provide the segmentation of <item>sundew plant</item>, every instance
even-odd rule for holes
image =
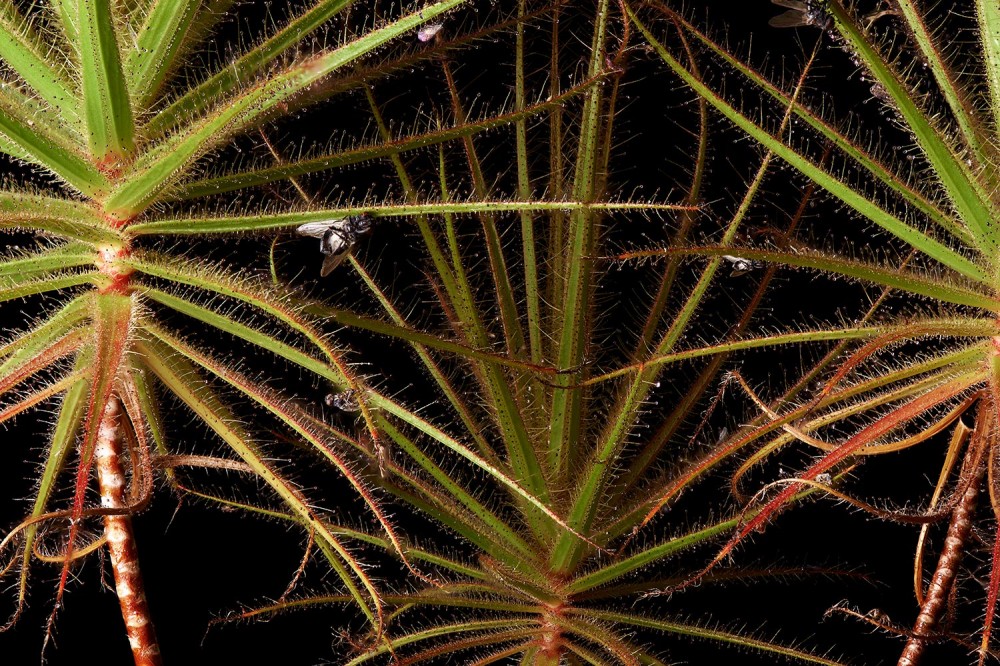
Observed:
[[[746,460],[734,475],[732,487],[745,500],[748,514],[708,567],[674,589],[696,582],[767,525],[804,488],[819,488],[880,517],[914,524],[917,549],[911,617],[887,617],[877,609],[845,605],[839,609],[900,639],[899,665],[939,663],[974,650],[981,665],[998,655],[993,633],[1000,586],[1000,487],[996,470],[1000,427],[998,296],[998,128],[1000,124],[1000,12],[995,2],[928,3],[905,0],[879,2],[776,1],[759,9],[773,11],[772,25],[802,40],[805,68],[824,73],[778,82],[761,73],[750,60],[717,41],[667,3],[629,3],[628,12],[659,61],[713,111],[713,117],[769,153],[818,201],[794,232],[756,234],[736,249],[718,244],[622,253],[625,262],[649,257],[734,255],[767,265],[769,274],[809,275],[816,285],[847,282],[858,287],[851,314],[821,325],[814,319],[784,318],[782,332],[750,335],[737,344],[760,347],[802,343],[826,354],[784,393],[731,374],[730,385],[756,407],[758,418],[720,444],[671,484],[651,507],[650,518],[667,509],[690,481],[737,453]],[[885,485],[897,489],[910,461],[936,446],[932,488],[916,473],[905,497],[920,497],[921,506],[872,505],[848,494],[831,476],[872,457],[891,456],[896,462]],[[812,453],[793,478],[769,478],[760,486],[759,466],[793,445]],[[788,219],[774,192],[756,202],[763,218]],[[867,107],[850,117],[845,111],[861,90]],[[785,291],[809,312],[803,294]],[[700,55],[695,68],[688,57],[692,49]]]
[[[402,583],[388,578],[381,598],[390,621],[343,634],[347,664],[666,664],[690,638],[807,663],[838,664],[834,657],[782,642],[727,602],[696,618],[683,600],[699,596],[692,590],[668,599],[660,590],[681,585],[705,564],[708,545],[733,532],[740,520],[724,493],[698,497],[682,511],[667,510],[642,527],[653,506],[675,479],[695,441],[718,439],[717,425],[704,416],[717,401],[718,381],[767,287],[744,279],[760,262],[722,252],[692,269],[682,257],[623,266],[617,255],[646,241],[686,248],[707,223],[729,245],[738,238],[749,206],[775,157],[766,154],[721,221],[702,219],[709,148],[709,105],[697,104],[684,115],[691,133],[655,131],[662,126],[662,97],[657,97],[655,123],[642,126],[646,111],[629,112],[630,61],[642,48],[621,5],[597,2],[594,7],[519,8],[517,24],[497,41],[508,64],[498,69],[518,111],[535,96],[566,101],[498,132],[442,146],[428,168],[393,158],[396,181],[407,199],[515,201],[509,212],[497,204],[470,217],[425,207],[412,230],[422,278],[411,284],[354,252],[334,274],[362,291],[345,290],[307,309],[329,322],[378,334],[393,343],[359,351],[355,359],[368,362],[363,387],[331,396],[337,418],[310,424],[350,449],[365,479],[392,495],[400,524],[421,526],[401,537],[402,549],[372,531],[355,531],[352,537],[410,559],[399,567]],[[231,621],[351,607],[351,594],[296,594],[232,615]],[[457,119],[468,114],[461,68],[444,59],[434,79]],[[785,562],[781,567],[710,571],[704,578],[714,584],[801,575],[805,570]],[[671,191],[636,165],[666,156],[685,165]],[[374,98],[371,110],[382,133],[389,124]],[[248,502],[215,498],[247,511],[266,511]],[[416,184],[429,170],[434,190],[421,192]],[[729,341],[731,346],[703,347],[706,340]],[[759,623],[766,610],[758,603],[752,620]],[[741,288],[747,298],[734,304],[733,293]],[[643,197],[641,185],[661,190]]]

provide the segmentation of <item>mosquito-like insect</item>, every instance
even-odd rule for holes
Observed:
[[[340,393],[326,395],[323,402],[328,406],[347,412],[359,412],[361,408],[355,392],[352,388]]]
[[[817,0],[771,0],[773,4],[789,10],[770,19],[769,25],[776,28],[788,28],[810,26],[826,29],[829,25],[831,19]]]
[[[745,274],[753,270],[758,269],[763,267],[763,262],[732,255],[722,255],[722,258],[732,265],[732,271],[731,275],[735,277]]]
[[[355,216],[306,223],[298,227],[296,231],[300,235],[321,239],[320,252],[325,255],[321,270],[321,277],[327,276],[344,260],[360,236],[369,231],[374,221],[370,214],[365,213]]]

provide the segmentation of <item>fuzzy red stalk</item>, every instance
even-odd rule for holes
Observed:
[[[130,515],[105,515],[104,522],[105,534],[119,602],[136,666],[161,666],[161,656],[144,591]],[[95,448],[95,460],[102,507],[110,509],[125,509],[128,505],[126,499],[126,479],[122,460],[121,411],[120,402],[113,398],[109,402],[102,418]]]

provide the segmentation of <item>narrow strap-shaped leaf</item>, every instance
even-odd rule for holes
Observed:
[[[627,641],[626,634],[617,631],[617,627],[611,627],[604,623],[580,616],[567,617],[560,614],[553,614],[551,622],[557,626],[562,634],[568,637],[568,646],[575,654],[588,656],[595,660],[590,662],[596,666],[614,663],[623,666],[643,666],[635,652],[635,646]],[[572,649],[581,638],[589,644],[600,646],[602,652],[600,656],[588,650]]]
[[[29,331],[17,333],[11,336],[11,341],[0,346],[0,358],[10,359],[29,358],[37,354],[39,350],[80,323],[84,318],[90,314],[88,310],[90,295],[75,298],[60,309],[51,313],[40,325]]]
[[[141,413],[141,421],[148,430],[159,456],[169,454],[165,424],[152,380],[146,367],[131,357],[129,363],[128,381],[138,403],[138,408]],[[174,468],[167,468],[164,473],[171,484],[176,484],[177,478]]]
[[[169,198],[181,200],[192,199],[278,181],[312,173],[316,173],[391,156],[407,151],[419,149],[470,136],[515,122],[522,122],[526,119],[563,104],[597,82],[588,81],[570,89],[558,97],[530,105],[513,112],[489,116],[480,120],[474,120],[437,130],[399,138],[390,138],[380,143],[352,148],[329,155],[298,160],[276,166],[205,179],[181,184],[170,191]]]
[[[72,329],[64,334],[51,340],[47,339],[35,340],[35,344],[24,347],[5,361],[0,367],[0,395],[3,395],[33,375],[51,366],[61,359],[73,354],[82,347],[85,337],[80,329]],[[34,355],[28,356],[24,353],[33,347],[38,351]]]
[[[340,369],[344,376],[349,376],[347,366],[340,353],[328,343],[313,321],[304,315],[305,308],[283,294],[279,295],[267,292],[260,284],[255,285],[245,280],[176,257],[142,253],[137,253],[122,262],[141,272],[182,284],[193,286],[242,301],[255,307],[268,314],[302,335],[332,363]]]
[[[778,645],[770,641],[752,638],[741,632],[727,632],[719,629],[687,623],[669,621],[637,613],[623,613],[594,609],[573,608],[569,610],[569,614],[589,617],[599,621],[633,626],[719,642],[732,644],[740,647],[754,649],[788,658],[824,666],[844,666],[843,662],[808,653],[794,648]]]
[[[816,438],[803,437],[833,424],[846,423],[850,417],[862,414],[872,414],[879,408],[909,399],[942,384],[956,374],[974,370],[973,363],[949,365],[945,370],[907,383],[898,388],[881,392],[795,424],[790,427],[784,416],[780,416],[769,410],[763,412],[769,416],[775,415],[775,421],[780,421],[784,432],[770,439],[752,455],[745,459],[735,474],[740,475],[765,460],[779,448],[794,441],[801,441],[824,451],[834,450],[835,446]],[[878,455],[903,449],[952,426],[955,420],[969,405],[961,404],[959,410],[954,410],[933,424],[925,427],[917,435],[893,441],[873,443],[856,451],[858,456]],[[975,360],[982,364],[982,345],[975,345],[968,349],[980,348]]]
[[[832,273],[922,296],[928,296],[938,301],[981,308],[993,311],[1000,308],[1000,301],[995,297],[967,287],[956,285],[951,282],[897,269],[886,268],[857,261],[808,252],[776,252],[760,251],[750,248],[714,247],[693,247],[631,252],[619,255],[620,259],[627,260],[661,256],[665,257],[699,255],[719,257],[736,254],[742,258],[776,264],[817,269],[827,273]]]
[[[414,443],[387,420],[380,419],[380,428],[411,458],[426,472],[450,495],[469,511],[513,550],[517,555],[525,560],[531,560],[534,556],[531,546],[502,520],[479,501],[459,482],[455,480]],[[510,558],[496,552],[497,548],[490,548],[488,544],[480,544],[484,550],[509,562]]]
[[[1000,120],[1000,6],[989,0],[976,0],[976,13],[979,29],[979,43],[982,48],[984,59],[985,78],[987,82],[990,95],[990,108],[994,127]]]
[[[426,215],[418,215],[416,221],[422,238],[444,288],[444,293],[440,297],[442,309],[454,311],[459,323],[457,329],[459,336],[472,346],[486,349],[489,345],[489,337],[476,305],[453,231],[453,221],[447,211],[444,215],[451,253],[451,262],[446,256],[432,230]],[[481,362],[474,366],[481,388],[501,430],[504,448],[513,467],[518,470],[530,490],[545,500],[547,493],[537,458],[534,454],[521,412],[516,404],[505,374],[496,363]],[[391,159],[401,184],[409,201],[418,201],[419,197],[399,155],[392,155]],[[366,89],[369,104],[383,140],[389,140],[390,134],[371,90]],[[531,508],[527,510],[528,522],[537,535],[545,532],[548,527],[546,519]],[[446,174],[442,167],[440,172],[442,197],[446,202],[449,197]],[[488,449],[479,453],[494,464],[498,462],[494,450]],[[477,444],[483,449],[482,441],[477,439]]]
[[[41,276],[50,276],[57,271],[88,265],[93,266],[96,255],[81,249],[75,252],[48,251],[22,258],[8,260],[0,264],[0,288],[21,282]]]
[[[934,337],[979,338],[991,337],[990,319],[957,318],[941,318],[925,324],[920,322],[887,327],[867,326],[832,329],[819,329],[811,331],[776,335],[729,342],[656,356],[642,363],[629,365],[588,379],[586,383],[598,383],[630,373],[639,371],[652,365],[682,361],[710,355],[780,345],[827,341],[862,340],[872,338],[895,331],[905,331],[912,337],[927,336]]]
[[[0,228],[47,232],[54,235],[91,244],[106,242],[120,242],[120,237],[94,211],[91,207],[70,200],[16,192],[0,192]],[[57,254],[54,249],[49,254]]]
[[[566,254],[562,261],[566,274],[553,309],[560,312],[561,328],[554,331],[558,338],[556,365],[561,371],[581,366],[590,329],[589,315],[591,306],[593,261],[596,240],[601,233],[598,212],[579,209],[571,211],[567,233]],[[583,397],[581,389],[571,387],[577,380],[571,373],[556,377],[549,413],[547,464],[549,470],[559,478],[564,478],[570,470],[570,447],[579,443]],[[599,152],[599,139],[604,118],[601,112],[603,89],[599,87],[589,91],[585,97],[576,158],[572,198],[577,201],[588,202],[596,200],[603,193],[597,191]],[[605,65],[605,41],[607,37],[608,1],[602,0],[597,3],[589,61],[589,76],[596,77]]]
[[[422,641],[443,637],[457,636],[463,633],[481,633],[486,632],[491,642],[531,636],[538,632],[537,619],[533,617],[523,619],[511,618],[496,620],[470,621],[438,626],[432,628],[393,637],[390,645],[382,644],[344,664],[344,666],[358,666],[387,653],[392,649],[396,649]]]
[[[146,11],[144,24],[140,30],[135,48],[129,48],[123,65],[124,79],[128,84],[131,97],[138,109],[145,109],[158,93],[168,70],[173,66],[178,50],[186,40],[186,33],[202,0],[158,0]]]
[[[352,384],[346,375],[337,368],[267,334],[193,302],[151,287],[137,287],[138,292],[150,299],[209,325],[217,329],[245,340],[285,359],[328,380],[342,391]]]
[[[920,418],[930,410],[955,402],[984,381],[983,368],[974,368],[971,372],[955,375],[951,379],[903,404],[878,418],[846,439],[832,452],[826,454],[799,475],[805,481],[813,481],[817,475],[826,472],[855,454],[858,449],[892,432],[911,421]],[[737,531],[709,564],[688,580],[688,584],[702,577],[732,552],[734,548],[751,534],[760,530],[779,512],[784,509],[803,488],[808,487],[802,482],[795,482],[788,485],[774,496],[766,501],[752,517],[742,523]],[[651,511],[644,523],[648,523],[657,511]]]
[[[630,9],[630,16],[653,47],[668,66],[700,95],[728,119],[765,147],[869,220],[923,253],[973,280],[989,285],[989,278],[985,270],[961,254],[889,213],[856,191],[774,137],[741,113],[690,73],[681,63],[674,58]]]
[[[13,156],[24,159],[43,167],[64,182],[86,196],[94,196],[108,187],[107,180],[93,165],[77,152],[41,135],[33,127],[0,108],[0,132],[14,149]]]
[[[884,394],[888,400],[904,399],[930,390],[958,374],[967,374],[976,364],[981,365],[989,343],[978,343],[949,354],[943,354],[926,362],[913,364],[857,384],[825,397],[817,404],[811,402],[799,406],[782,415],[780,419],[760,418],[723,445],[712,449],[702,458],[668,483],[651,491],[648,497],[635,500],[633,507],[622,511],[603,529],[602,537],[608,539],[626,533],[646,516],[659,511],[694,481],[753,442],[757,442],[770,433],[780,430],[784,425],[806,418],[816,410],[843,401],[851,402],[857,397],[926,372],[932,372],[927,379],[915,382],[916,387],[911,392],[909,383],[904,388]],[[881,402],[881,395],[872,402]],[[932,373],[943,367],[943,371]]]
[[[67,392],[59,408],[56,425],[49,442],[47,454],[33,502],[30,518],[37,518],[47,512],[47,506],[55,487],[55,482],[59,474],[65,467],[67,455],[73,448],[76,443],[86,404],[86,398],[90,382],[88,378],[81,378]],[[26,595],[29,570],[27,563],[30,559],[39,524],[35,523],[25,527],[22,554],[25,565],[21,571],[19,586],[19,600],[23,601]],[[87,368],[92,358],[89,352],[84,351],[76,359],[76,370],[81,371]]]
[[[125,184],[108,198],[105,208],[126,219],[145,209],[165,186],[187,171],[194,161],[226,139],[251,127],[272,110],[313,85],[332,72],[366,55],[384,44],[465,1],[461,0],[441,0],[417,11],[369,32],[335,50],[318,55],[292,66],[265,82],[248,90],[221,106],[199,123],[169,139],[146,160],[140,160],[135,172],[124,180]]]
[[[78,55],[79,35],[79,0],[51,0],[51,4],[53,11],[58,18],[58,23],[61,28],[68,44],[72,46],[74,56]]]
[[[387,419],[378,418],[378,431],[390,438],[386,446],[395,446],[416,462],[420,469],[414,469],[410,464],[397,464],[395,456],[385,456],[380,462],[387,478],[385,489],[413,508],[429,515],[477,548],[513,569],[521,569],[532,564],[533,551],[516,532],[495,516],[497,523],[507,529],[512,537],[509,545],[503,536],[499,537],[487,526],[488,520],[481,520],[478,514],[493,515],[459,481],[455,481],[421,450],[412,439],[393,426]],[[355,442],[345,433],[337,431],[328,424],[312,419],[315,426],[331,433],[331,437],[350,445],[364,457],[372,458],[374,453],[368,443]]]
[[[838,0],[830,0],[828,8],[838,31],[868,71],[889,95],[944,188],[960,217],[973,233],[984,261],[994,265],[1000,244],[1000,231],[993,219],[994,215],[977,182],[961,160],[951,149],[943,136],[929,121],[930,114],[919,108],[899,77],[867,38]]]
[[[522,210],[521,217],[522,254],[524,265],[526,320],[529,338],[529,356],[534,363],[540,363],[542,358],[542,325],[538,271],[539,259],[536,252],[535,223],[532,214]],[[516,159],[518,182],[518,197],[524,200],[532,199],[531,179],[529,170],[527,126],[526,118],[517,118],[515,121]],[[519,21],[516,31],[515,84],[515,110],[527,109],[525,86],[525,24]],[[527,10],[525,0],[519,0],[518,9],[518,16],[523,17]]]
[[[336,467],[342,476],[362,499],[384,530],[396,551],[409,566],[404,548],[398,538],[389,518],[370,489],[352,469],[345,459],[325,442],[322,435],[303,417],[300,410],[287,404],[285,398],[250,381],[245,377],[202,353],[148,321],[144,326],[144,331],[220,379],[263,408],[290,428],[316,452]]]
[[[511,359],[503,354],[484,351],[430,334],[421,332],[407,326],[392,323],[355,313],[351,311],[318,304],[308,304],[303,307],[306,312],[344,326],[373,332],[432,349],[461,357],[545,375],[552,375],[556,372],[553,368],[536,366],[528,362]]]
[[[407,551],[414,559],[439,566],[459,575],[474,580],[491,581],[490,576],[483,571],[458,560],[443,556],[436,552],[410,546]],[[261,507],[185,487],[184,492],[192,496],[251,513],[296,523],[306,527],[296,515]],[[329,524],[329,528],[332,533],[345,536],[354,540],[388,549],[392,546],[386,538],[340,525]],[[343,595],[338,595],[302,600],[301,604],[309,604],[314,600],[318,605],[337,600],[345,604],[351,602],[353,598]],[[397,595],[382,595],[385,604],[396,604],[410,598]],[[293,607],[298,603],[292,600],[286,608]]]
[[[476,443],[480,454],[489,457],[491,453],[490,445],[483,436],[483,428],[473,415],[466,402],[429,353],[428,348],[437,348],[436,343],[440,341],[436,336],[413,336],[410,329],[402,315],[387,296],[352,254],[349,259],[371,293],[375,296],[385,312],[389,314],[395,327],[406,331],[389,335],[408,342],[462,421],[467,431]],[[463,358],[467,355],[467,351],[459,352]]]
[[[210,41],[210,36],[220,30],[220,24],[230,17],[233,6],[237,4],[238,0],[201,0],[201,5],[198,9],[186,35],[186,38],[179,51],[175,55],[174,61],[177,68],[181,65],[190,53]],[[176,71],[176,67],[168,71],[168,78]],[[148,137],[149,133],[145,127],[144,134]]]
[[[264,211],[243,216],[227,217],[199,217],[159,220],[137,223],[128,227],[131,235],[167,234],[172,235],[196,235],[222,233],[292,229],[305,223],[339,218],[368,213],[378,216],[437,216],[447,214],[473,214],[483,210],[495,212],[548,211],[592,211],[596,213],[624,212],[642,210],[651,215],[680,210],[691,210],[692,206],[633,202],[611,203],[568,201],[561,202],[538,200],[524,202],[516,201],[490,200],[486,201],[464,202],[383,204],[378,206],[341,208],[324,210],[274,214]]]
[[[352,0],[318,0],[310,9],[290,22],[274,35],[218,72],[213,76],[182,96],[154,117],[145,129],[148,134],[157,135],[198,115],[229,93],[266,72],[269,64],[291,49],[299,48],[304,38],[349,5]]]
[[[70,125],[58,114],[58,110],[53,108],[44,100],[40,98],[26,86],[17,82],[5,82],[0,88],[0,108],[19,123],[32,128],[37,134],[51,143],[59,145],[68,150],[82,154],[86,153],[86,143],[84,139],[82,123]]]
[[[967,93],[960,87],[955,70],[947,63],[941,50],[935,46],[935,42],[920,10],[914,0],[898,0],[898,6],[911,38],[917,45],[923,58],[924,66],[929,66],[942,95],[949,107],[965,142],[971,149],[979,165],[993,168],[991,162],[995,161],[996,149],[989,144],[989,139],[985,136],[984,125]],[[982,7],[991,7],[996,15],[993,19],[1000,18],[996,3],[980,0],[976,2],[979,10],[981,36],[985,34]],[[990,48],[987,39],[980,39],[987,57],[987,80],[990,81]]]
[[[630,574],[641,568],[691,548],[696,547],[736,527],[740,523],[740,518],[731,518],[694,531],[689,532],[660,544],[645,548],[638,552],[573,580],[565,588],[568,594],[579,594],[603,585]]]
[[[524,337],[510,277],[495,216],[485,211],[479,214],[490,266],[490,274],[494,287],[494,293],[498,307],[508,354],[514,358],[523,357],[524,347]],[[465,136],[462,141],[465,151],[476,198],[485,199],[490,197],[475,143],[472,136]],[[460,122],[465,122],[467,117],[448,62],[444,59],[441,65],[445,74],[452,104],[453,113]],[[522,383],[515,378],[514,387]]]
[[[486,363],[479,366],[477,374],[483,378],[482,386],[501,429],[507,462],[514,476],[525,481],[529,489],[544,501],[548,494],[540,462],[532,445],[521,406],[515,393],[519,383],[516,378],[511,382],[496,364]],[[471,344],[486,348],[490,343],[490,336],[477,305],[477,300],[469,280],[456,235],[453,216],[446,213],[444,217],[451,257],[450,270],[442,272],[441,277],[449,298],[449,303],[442,303],[442,307],[454,309],[459,321],[458,329]],[[442,200],[448,201],[450,194],[442,155],[439,168]],[[537,534],[543,534],[549,526],[529,509],[528,514],[529,523]]]
[[[108,170],[117,169],[119,163],[134,151],[134,121],[129,97],[121,66],[117,36],[114,30],[110,0],[80,0],[80,54],[82,61],[82,86],[87,133],[91,154],[96,161]]]
[[[615,399],[617,413],[601,431],[596,449],[580,482],[580,490],[570,514],[570,522],[579,529],[589,528],[598,512],[596,498],[607,495],[605,489],[610,481],[607,471],[615,465],[617,452],[623,447],[628,435],[634,428],[638,415],[652,388],[657,385],[662,366],[652,366],[636,373],[630,381],[622,384]],[[660,356],[674,350],[700,307],[722,259],[717,259],[708,263],[679,307],[653,351],[653,356]],[[721,241],[725,247],[732,243],[745,219],[770,168],[775,155],[768,151],[762,158],[754,176],[748,185],[735,212],[725,226]],[[819,47],[818,41],[800,75],[790,104],[794,104],[805,82]],[[580,559],[581,553],[571,555],[563,552],[564,544],[558,544],[555,553],[571,561]],[[791,110],[787,108],[782,120],[782,130],[791,120]],[[712,360],[717,362],[720,356],[715,356]]]
[[[163,343],[150,339],[143,339],[136,342],[136,351],[142,355],[142,363],[238,455],[284,502],[295,515],[324,542],[335,550],[353,574],[342,568],[337,570],[341,579],[349,589],[352,596],[369,619],[381,627],[382,615],[380,598],[370,579],[361,566],[319,517],[298,488],[273,470],[248,433],[238,425],[236,420],[211,390],[193,365]],[[356,586],[355,577],[363,586],[364,592]]]
[[[394,401],[374,391],[369,391],[368,396],[371,403],[374,407],[380,408],[415,427],[439,443],[458,454],[485,472],[491,477],[511,491],[514,496],[526,501],[560,528],[567,531],[575,538],[590,542],[586,537],[571,529],[564,520],[542,501],[527,491],[517,480],[512,478],[502,470],[485,460],[460,442],[418,415],[406,409]]]
[[[566,276],[555,307],[560,313],[561,330],[553,331],[558,337],[556,368],[566,371],[583,366],[591,326],[594,258],[601,231],[600,217],[593,212],[581,210],[570,213],[564,262]],[[567,372],[555,378],[550,404],[547,453],[549,471],[561,480],[577,473],[576,465],[590,453],[581,445],[585,390],[581,385],[579,372]],[[599,88],[590,92],[585,100],[573,181],[573,199],[592,202],[603,194],[598,189],[601,153],[600,141],[604,119],[602,111],[603,91]],[[588,531],[591,525],[582,516],[597,508],[590,501],[603,467],[609,460],[588,461],[581,476],[586,481],[576,488],[568,520],[575,530]],[[605,65],[606,24],[609,19],[607,0],[598,4],[589,62],[591,76]],[[549,560],[554,571],[564,575],[570,563],[580,552],[579,543],[561,534]]]
[[[792,109],[797,118],[801,119],[878,180],[889,187],[922,214],[967,244],[971,244],[973,240],[971,232],[935,204],[887,169],[867,152],[810,110],[799,103],[794,103],[788,95],[742,61],[734,57],[678,14],[671,12],[671,19],[681,25],[728,65],[748,79],[754,87],[775,99],[782,109]]]
[[[64,276],[58,274],[54,277],[38,278],[31,274],[24,276],[8,276],[0,285],[0,302],[12,300],[51,291],[56,291],[87,284],[93,284],[104,278],[98,272],[81,273]]]
[[[45,401],[68,390],[80,379],[83,373],[69,373],[56,380],[47,382],[27,389],[15,398],[13,402],[0,406],[0,423],[4,423],[23,413],[28,411]]]
[[[59,54],[58,49],[50,49],[19,13],[15,2],[0,3],[0,58],[49,104],[56,109],[69,127],[78,127],[80,122],[77,112],[77,97],[64,72],[53,66],[53,54]]]
[[[600,587],[658,561],[702,544],[739,525],[748,515],[744,514],[740,516],[719,521],[706,527],[691,531],[657,545],[644,548],[638,552],[575,579],[566,586],[567,593],[576,595]],[[794,501],[798,501],[817,492],[816,488],[809,488],[799,494]]]

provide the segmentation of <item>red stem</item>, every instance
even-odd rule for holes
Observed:
[[[161,666],[161,656],[144,592],[130,515],[105,515],[105,534],[121,610],[136,666]],[[121,407],[117,398],[111,398],[102,418],[95,448],[95,460],[102,507],[113,509],[127,509],[125,472],[122,463],[122,438],[120,428]]]

